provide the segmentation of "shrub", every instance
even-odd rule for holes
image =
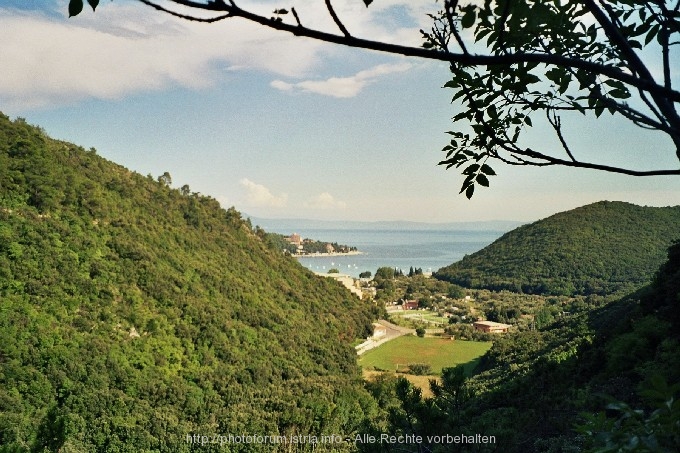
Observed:
[[[408,364],[409,372],[410,374],[417,375],[428,375],[432,374],[432,372],[431,365],[423,363],[415,363],[411,364]]]

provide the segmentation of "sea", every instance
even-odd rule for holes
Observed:
[[[357,248],[362,253],[357,255],[321,256],[297,258],[301,265],[315,272],[326,273],[331,269],[337,269],[343,274],[358,278],[360,273],[368,270],[373,276],[379,267],[389,267],[400,269],[406,274],[411,268],[420,269],[425,273],[430,273],[460,260],[467,254],[473,253],[487,246],[507,231],[475,230],[465,230],[459,231],[426,229],[420,230],[368,229],[325,229],[303,229],[296,232],[303,237],[326,242],[332,242]],[[276,231],[286,235],[291,232]]]

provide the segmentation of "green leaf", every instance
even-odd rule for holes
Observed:
[[[467,188],[465,192],[466,197],[469,199],[471,199],[474,193],[474,184],[470,184]]]
[[[528,73],[524,78],[523,76],[523,82],[527,85],[535,83],[540,82],[541,79],[537,76],[533,74]]]
[[[456,92],[452,98],[452,101],[450,102],[453,102],[458,99],[464,96],[465,94],[466,93],[462,90],[458,90],[460,91]]]
[[[647,45],[657,36],[659,31],[660,27],[659,25],[654,25],[646,35],[644,44]]]
[[[613,88],[618,89],[625,89],[625,85],[621,81],[613,79],[608,79],[604,81],[605,84]]]
[[[564,94],[567,90],[571,81],[571,77],[567,76],[563,77],[559,85],[558,89],[560,94]]]
[[[595,115],[599,118],[604,111],[604,104],[600,103],[597,103],[594,109]]]
[[[485,175],[480,173],[481,174],[478,174],[476,178],[476,182],[485,187],[489,187],[489,181],[488,179]]]
[[[468,8],[463,15],[461,19],[461,26],[464,28],[469,28],[473,26],[476,20],[476,10],[473,8]]]
[[[488,175],[496,175],[495,171],[488,165],[487,164],[483,164],[481,167],[480,171],[485,174]]]
[[[548,79],[556,84],[560,84],[560,80],[561,81],[563,76],[566,71],[562,68],[560,68],[554,67],[547,71],[546,71],[545,75],[547,79]]]
[[[468,118],[469,116],[468,112],[461,112],[453,117],[452,120],[454,122],[460,121],[460,120]]]
[[[484,29],[475,35],[475,42],[479,42],[483,37],[492,32],[491,31],[490,29]]]
[[[516,143],[520,134],[521,130],[520,127],[515,127],[514,133],[511,140],[512,140],[513,143]]]
[[[479,165],[477,164],[473,164],[469,166],[463,171],[463,174],[469,175],[476,172],[479,168]]]
[[[615,98],[624,99],[628,98],[630,97],[630,93],[626,90],[617,89],[613,89],[608,92],[609,95]]]
[[[95,11],[97,6],[98,6],[99,2],[99,0],[88,0],[88,4],[92,7],[93,11]]]
[[[73,17],[76,16],[82,11],[83,7],[83,1],[81,0],[70,0],[68,8],[69,13],[69,17]]]

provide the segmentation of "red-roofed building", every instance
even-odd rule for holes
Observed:
[[[402,307],[403,310],[415,310],[419,308],[419,304],[418,301],[414,300],[408,300],[403,302]]]
[[[302,240],[300,235],[296,233],[294,233],[289,236],[288,241],[289,242],[292,244],[299,246],[302,244]]]

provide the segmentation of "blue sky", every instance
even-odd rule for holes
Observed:
[[[99,154],[142,174],[159,175],[168,170],[176,187],[188,183],[192,190],[215,197],[223,204],[257,217],[344,220],[406,220],[436,222],[506,219],[528,221],[605,198],[655,206],[680,205],[680,177],[631,178],[586,170],[550,168],[511,168],[498,164],[489,189],[479,190],[471,201],[458,194],[462,176],[437,166],[457,107],[449,102],[450,93],[442,87],[448,76],[446,65],[323,44],[262,29],[237,19],[208,25],[190,23],[169,17],[132,0],[103,1],[95,14],[88,10],[68,20],[66,0],[38,2],[2,0],[0,10],[0,110],[11,117],[20,116],[45,128],[50,135],[98,150]],[[621,163],[650,169],[679,166],[665,138],[631,129],[628,124],[605,119],[597,122],[574,122],[567,131],[579,153],[605,163]],[[376,0],[368,10],[361,0],[335,1],[336,10],[354,35],[419,46],[418,28],[430,27],[426,14],[437,8],[433,0]],[[336,31],[320,1],[292,0],[304,23]],[[280,1],[239,2],[266,12],[281,6]],[[533,132],[535,143],[554,146],[539,125]]]

